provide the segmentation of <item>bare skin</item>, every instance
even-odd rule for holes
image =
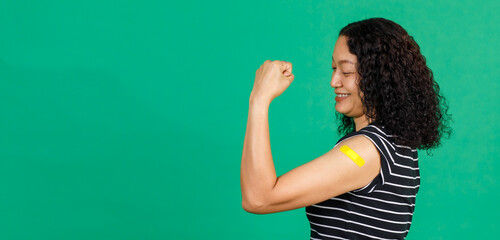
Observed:
[[[256,72],[254,87],[250,96],[248,118],[243,150],[240,176],[242,195],[242,207],[248,212],[259,214],[264,214],[285,211],[304,207],[321,202],[344,193],[364,187],[372,181],[380,172],[380,156],[378,151],[371,141],[363,136],[356,136],[345,140],[324,154],[278,177],[275,170],[270,145],[268,117],[269,106],[272,100],[282,94],[293,81],[295,77],[292,72],[292,64],[284,61],[274,61],[266,60]],[[358,95],[358,89],[356,81],[358,76],[353,65],[341,60],[349,60],[356,64],[356,56],[349,53],[345,37],[339,37],[334,50],[332,67],[337,68],[332,75],[331,86],[338,92],[351,94],[348,98],[336,104],[336,110],[341,113],[354,118],[357,130],[367,126],[368,122],[363,113],[361,101]],[[347,145],[365,160],[365,164],[361,168],[357,165],[347,156],[339,150],[342,145]]]
[[[342,36],[337,40],[332,60],[332,67],[334,70],[332,74],[332,78],[330,84],[334,88],[336,93],[349,93],[352,95],[344,100],[337,103],[335,107],[336,111],[350,117],[354,118],[355,125],[356,127],[356,132],[369,124],[367,117],[363,112],[361,98],[358,94],[359,90],[358,81],[360,77],[356,70],[355,65],[357,61],[357,57],[349,52],[347,44],[347,37]],[[359,95],[363,96],[362,93]]]

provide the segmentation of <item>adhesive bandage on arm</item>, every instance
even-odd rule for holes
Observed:
[[[364,165],[365,162],[363,158],[362,158],[355,152],[349,147],[346,145],[345,145],[340,148],[340,151],[347,155],[350,159],[360,167]]]

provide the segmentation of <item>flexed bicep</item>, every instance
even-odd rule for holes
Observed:
[[[277,181],[274,187],[265,198],[264,203],[257,209],[252,209],[251,212],[261,214],[285,211],[304,207],[324,201],[328,199],[363,187],[369,183],[377,176],[380,171],[380,156],[378,151],[370,140],[360,135],[345,140],[341,142],[335,147],[323,155],[292,170],[278,177]],[[349,148],[350,152],[346,154],[346,148]],[[359,164],[362,159],[363,165]]]

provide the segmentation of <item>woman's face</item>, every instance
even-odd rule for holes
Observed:
[[[363,116],[363,105],[360,98],[358,85],[359,75],[356,69],[355,64],[357,63],[357,59],[356,55],[350,53],[347,43],[348,38],[344,36],[340,36],[337,40],[332,58],[332,68],[334,69],[332,74],[331,85],[335,89],[336,97],[335,99],[336,103],[335,107],[336,111],[350,117],[357,118]],[[349,95],[345,97],[339,93],[345,93]]]

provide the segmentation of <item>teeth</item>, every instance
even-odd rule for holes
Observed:
[[[351,94],[338,94],[339,97],[346,97],[350,95]]]

